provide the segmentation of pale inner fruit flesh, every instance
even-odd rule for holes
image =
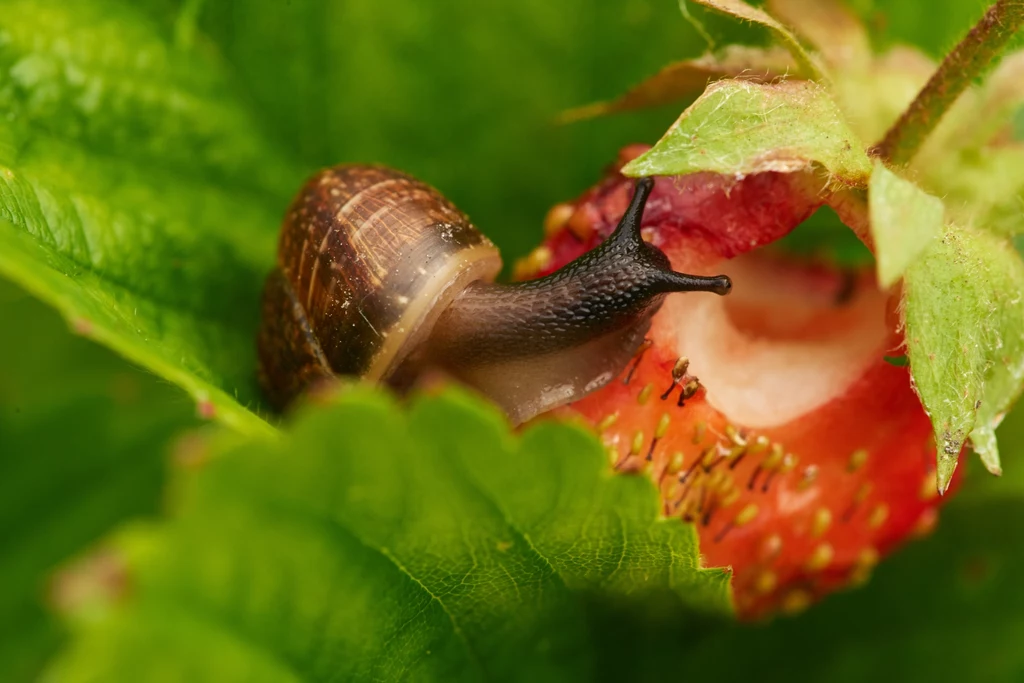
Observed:
[[[706,388],[708,402],[740,427],[763,428],[784,424],[812,412],[844,392],[871,365],[893,350],[885,348],[890,336],[886,321],[887,295],[872,285],[870,277],[845,275],[829,268],[804,265],[759,251],[719,265],[733,280],[733,292],[727,297],[688,294],[669,296],[654,320],[651,334],[657,343],[675,344],[678,354],[690,358],[690,370]]]

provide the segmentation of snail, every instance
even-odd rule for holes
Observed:
[[[604,386],[627,365],[649,329],[651,318],[668,292],[729,292],[732,284],[726,276],[704,277],[673,272],[664,253],[641,238],[640,220],[654,183],[651,177],[639,180],[628,208],[613,234],[600,245],[552,274],[535,280],[509,284],[493,283],[502,263],[496,247],[457,208],[432,187],[401,172],[381,166],[345,165],[324,169],[306,183],[287,211],[280,238],[277,265],[265,284],[258,344],[261,383],[274,408],[283,409],[310,385],[337,375],[355,376],[407,390],[425,368],[436,368],[479,390],[503,408],[514,425]]]

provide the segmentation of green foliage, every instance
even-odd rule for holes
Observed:
[[[469,655],[453,631],[457,623],[486,668],[488,649],[505,630],[490,637],[474,628],[484,621],[479,611],[457,612],[450,606],[505,607],[516,625],[537,617],[549,627],[495,678],[517,680],[615,680],[662,681],[681,673],[724,681],[759,680],[833,681],[930,679],[940,683],[963,680],[1016,681],[1024,665],[1018,645],[1022,605],[1013,586],[1024,567],[1024,538],[1018,525],[1005,523],[1024,514],[1024,478],[1016,471],[950,506],[935,536],[885,563],[867,588],[834,597],[805,616],[754,628],[680,617],[670,605],[680,598],[669,592],[639,613],[586,590],[602,583],[613,594],[630,585],[595,561],[585,573],[559,562],[590,533],[602,544],[608,537],[571,524],[581,519],[617,527],[617,516],[647,484],[640,479],[589,478],[572,494],[580,504],[596,489],[605,493],[598,504],[565,515],[558,459],[547,458],[548,448],[564,448],[599,473],[600,453],[574,430],[547,425],[516,444],[504,437],[492,418],[458,398],[419,403],[407,419],[373,397],[348,395],[341,405],[306,415],[287,442],[273,446],[235,446],[194,472],[180,472],[176,513],[167,523],[125,531],[117,541],[142,587],[127,611],[84,627],[76,643],[55,665],[55,680],[133,680],[138,671],[160,671],[161,680],[327,680],[346,675],[361,662],[382,678],[427,676],[449,654],[457,665]],[[441,416],[456,417],[465,434],[421,449],[411,472],[387,470],[383,485],[374,475],[380,467],[357,456],[313,465],[333,450],[318,433],[357,435],[363,449],[381,442],[378,419],[405,440],[417,429],[435,432],[447,423],[427,424]],[[428,553],[427,582],[421,587],[397,567],[409,545],[432,547],[433,536],[390,535],[398,517],[417,516],[417,532],[451,514],[464,534],[455,544],[460,569],[444,583],[437,568],[452,560]],[[475,535],[466,515],[482,508],[481,527],[505,529],[513,545],[501,550]],[[448,495],[438,504],[415,477],[435,467],[460,476],[442,478]],[[372,647],[373,628],[395,628],[388,655],[359,660],[356,647]],[[578,657],[553,670],[553,648],[570,646],[584,617],[588,647],[570,651]],[[537,570],[516,594],[501,567],[515,559]],[[1014,413],[1000,429],[1001,439],[1022,444],[1024,413]],[[540,515],[515,515],[521,501],[506,488],[525,477],[530,485],[516,489],[537,504]],[[371,494],[385,488],[402,497],[403,505],[380,513]],[[378,536],[354,537],[346,532],[349,522],[386,538],[391,558],[373,550]],[[495,463],[506,465],[496,479],[474,479],[481,463],[490,476]],[[480,439],[494,446],[484,452],[456,447]],[[438,625],[428,655],[423,623]],[[390,621],[394,610],[407,615],[420,606],[412,622]],[[534,474],[517,471],[526,460],[543,468]],[[547,491],[530,492],[529,487],[554,480]],[[334,418],[340,411],[357,425],[339,424]],[[666,580],[664,575],[645,582],[648,588]],[[444,670],[444,680],[458,680],[453,670]],[[659,568],[642,562],[642,574]],[[570,520],[561,530],[549,522]],[[542,554],[554,561],[537,566]],[[641,514],[620,528],[631,529]],[[524,545],[527,535],[537,554]]]
[[[949,228],[906,273],[904,310],[907,347],[915,384],[931,417],[938,446],[938,473],[940,489],[946,489],[963,444],[969,435],[989,469],[999,472],[999,458],[992,430],[1020,391],[1024,376],[1024,266],[1012,245],[999,237],[973,228]]]
[[[350,389],[333,405],[303,412],[282,440],[246,442],[202,452],[200,470],[179,472],[173,515],[168,522],[122,536],[119,544],[136,588],[125,613],[84,629],[74,648],[56,666],[55,681],[134,680],[139,670],[161,671],[162,680],[248,680],[260,666],[260,680],[569,680],[588,680],[600,670],[600,658],[587,613],[587,601],[657,600],[662,611],[713,616],[729,613],[726,572],[699,569],[695,529],[660,517],[651,482],[643,477],[610,477],[605,452],[591,435],[565,425],[542,423],[511,439],[503,418],[458,395],[418,400],[407,414],[375,394]]]
[[[676,107],[559,127],[556,116],[567,108],[614,96],[671,61],[701,55],[707,44],[669,2],[588,3],[349,0],[266,2],[175,0],[3,0],[0,16],[0,273],[61,311],[73,328],[159,375],[155,379],[75,336],[27,301],[1,290],[0,340],[0,680],[32,676],[63,634],[41,607],[50,572],[125,517],[153,514],[161,499],[162,463],[174,433],[194,422],[195,406],[162,380],[179,385],[239,435],[189,443],[184,460],[201,468],[176,472],[169,517],[121,531],[113,541],[136,583],[97,614],[92,603],[61,602],[77,637],[51,671],[69,680],[216,680],[441,679],[566,680],[775,679],[852,680],[898,678],[1017,680],[1022,672],[1016,577],[1024,568],[1019,529],[1002,521],[1022,514],[1020,467],[953,507],[938,536],[886,566],[869,589],[830,601],[807,617],[760,628],[722,626],[728,600],[725,576],[701,570],[692,528],[660,520],[647,479],[610,478],[599,446],[574,428],[545,424],[511,438],[496,418],[463,397],[423,400],[406,415],[379,396],[356,393],[306,412],[281,440],[260,415],[252,347],[262,280],[271,266],[279,217],[302,177],[318,166],[356,159],[397,165],[432,182],[462,206],[513,258],[537,242],[545,208],[589,186],[623,143],[656,139],[679,113]],[[908,58],[843,72],[829,39],[814,41],[815,15],[792,24],[835,72],[831,90],[805,83],[722,83],[708,90],[649,154],[634,163],[631,173],[802,171],[816,165],[836,181],[871,191],[870,217],[883,283],[906,273],[907,355],[946,452],[941,475],[951,473],[951,453],[968,439],[992,471],[1000,467],[994,432],[1024,380],[1020,260],[1001,236],[1020,232],[1023,155],[1006,137],[1022,101],[1015,61],[955,108],[911,170],[875,168],[863,152],[914,94],[930,67]],[[910,40],[937,57],[982,13],[982,3],[855,0],[879,47]],[[822,67],[779,22],[738,0],[693,2],[753,21],[756,27],[706,23],[716,37],[775,32],[808,74]],[[862,264],[867,254],[836,237],[837,214],[825,207],[789,242]],[[1012,413],[999,430],[1004,454],[1021,450],[1024,419]],[[937,207],[911,181],[943,200],[953,227],[931,240]]]
[[[42,602],[49,575],[56,565],[91,544],[118,522],[131,516],[154,513],[163,487],[164,454],[172,434],[193,423],[192,409],[175,390],[128,366],[110,352],[69,333],[57,315],[0,280],[0,319],[13,334],[0,334],[0,582],[0,681],[17,681],[30,679],[60,640],[63,630],[43,611]]]
[[[836,178],[851,184],[863,181],[871,172],[870,161],[825,89],[811,82],[797,81],[772,85],[751,83],[741,80],[729,80],[713,84],[691,105],[653,148],[627,165],[622,172],[633,176],[682,174],[705,171],[737,176],[770,171],[790,173],[820,165]]]

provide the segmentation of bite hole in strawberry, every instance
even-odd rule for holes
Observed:
[[[644,237],[667,253],[674,269],[700,274],[724,272],[735,282],[730,297],[669,296],[655,317],[648,338],[621,377],[564,410],[593,424],[608,449],[610,466],[622,472],[645,472],[657,482],[665,515],[697,525],[705,565],[732,567],[736,605],[741,618],[757,618],[779,611],[797,611],[835,589],[864,582],[879,559],[906,538],[930,530],[936,518],[935,451],[931,426],[911,383],[908,369],[885,361],[900,354],[903,343],[897,308],[898,292],[880,290],[869,267],[845,267],[787,253],[772,246],[820,208],[820,179],[811,172],[757,174],[737,179],[706,173],[658,179],[644,215]],[[540,275],[555,269],[601,241],[615,225],[629,198],[633,181],[614,172],[578,200],[552,209]],[[637,145],[622,151],[621,163],[644,151]]]

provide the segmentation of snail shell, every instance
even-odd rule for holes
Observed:
[[[304,185],[287,212],[280,239],[277,268],[267,281],[263,303],[263,321],[258,342],[261,383],[274,406],[282,409],[309,384],[336,374],[360,376],[372,381],[384,381],[429,334],[438,317],[471,281],[492,280],[502,267],[498,250],[455,206],[432,187],[399,171],[379,166],[345,165],[323,170]]]

